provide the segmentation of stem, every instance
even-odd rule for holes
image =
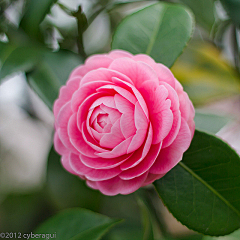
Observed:
[[[167,225],[164,219],[163,214],[161,207],[159,207],[160,200],[154,189],[141,189],[137,192],[138,194],[138,195],[144,202],[148,208],[152,216],[156,222],[159,229],[163,236],[164,237],[169,238],[170,236],[170,234],[168,230],[167,229]]]
[[[239,76],[240,76],[240,49],[239,44],[238,33],[238,29],[237,27],[233,25],[233,51],[234,59],[235,67]]]

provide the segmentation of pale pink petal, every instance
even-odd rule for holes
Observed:
[[[97,121],[97,118],[99,114],[105,114],[107,113],[100,108],[101,107],[96,107],[92,112],[90,120],[90,124],[93,124],[93,122]]]
[[[147,138],[140,148],[136,150],[130,158],[125,162],[121,165],[121,170],[126,170],[135,166],[141,162],[146,156],[151,146],[152,142],[153,134],[152,126],[150,123],[149,127],[148,134]]]
[[[161,143],[157,144],[155,144],[151,145],[151,147],[148,153],[144,159],[138,164],[136,166],[126,170],[122,172],[119,176],[121,179],[126,180],[132,179],[141,175],[148,171],[150,168],[154,163],[160,151],[161,147]]]
[[[145,54],[138,54],[132,57],[134,58],[131,58],[135,61],[140,61],[145,63],[151,67],[153,68],[154,65],[156,65],[156,62],[149,56]]]
[[[144,174],[131,180],[123,180],[118,177],[118,176],[114,178],[104,181],[98,181],[97,184],[98,188],[102,193],[106,195],[113,196],[118,194],[122,194],[124,195],[129,194],[135,191],[141,187],[145,180],[147,176],[147,173]]]
[[[90,130],[92,134],[91,135],[98,141],[102,140],[101,139],[104,135],[104,133],[100,133],[95,130],[91,128]]]
[[[95,93],[96,93],[96,89],[109,83],[105,81],[97,81],[95,82],[91,82],[86,84],[78,89],[78,88],[75,89],[77,90],[73,93],[71,103],[72,109],[75,113],[77,111],[79,107],[86,98]]]
[[[118,119],[114,124],[111,129],[111,132],[109,133],[105,133],[102,137],[100,141],[100,146],[106,148],[111,148],[111,149],[115,147],[123,141],[125,140],[125,139],[121,131],[120,124],[120,119]]]
[[[117,109],[122,113],[133,113],[134,111],[135,106],[134,105],[138,101],[135,101],[134,104],[130,102],[130,101],[125,98],[118,94],[116,94],[114,95],[114,99]]]
[[[136,133],[136,130],[134,122],[134,113],[125,113],[124,115],[123,113],[120,119],[120,123],[121,131],[123,135],[126,139],[132,136]]]
[[[123,155],[119,157],[109,159],[105,158],[95,158],[97,159],[90,158],[86,156],[80,154],[79,156],[82,163],[86,166],[90,168],[99,169],[110,169],[114,168],[118,166],[128,159],[131,155],[132,154],[124,155]]]
[[[157,76],[153,69],[146,64],[142,62],[137,62],[131,59],[127,58],[121,58],[114,60],[109,67],[109,69],[115,70],[120,72],[122,73],[131,79],[136,88],[142,87],[141,86],[144,81],[151,80],[158,82],[159,81]]]
[[[191,133],[189,128],[185,120],[182,117],[181,122],[181,126],[178,134],[176,138],[172,144],[168,147],[161,149],[160,154],[159,154],[157,159],[153,165],[150,169],[150,173],[155,174],[164,174],[171,170],[179,161],[181,161],[183,154],[188,148],[190,146],[191,138]]]
[[[67,81],[67,82],[66,86],[63,86],[60,88],[59,95],[58,99],[54,102],[53,109],[54,116],[57,116],[62,106],[66,104],[67,102],[71,100],[73,93],[78,89],[80,82],[81,78],[74,78],[72,79]]]
[[[120,118],[122,114],[116,109],[106,106],[102,104],[101,106],[100,104],[100,108],[105,111],[108,115],[108,119],[109,119],[111,124],[114,124],[119,118],[120,120]]]
[[[131,84],[132,84],[131,78],[130,80],[125,74],[124,76],[124,74],[114,70],[104,68],[100,68],[96,70],[93,70],[87,73],[82,79],[80,83],[80,87],[81,86],[90,82],[101,81],[106,81],[110,83],[112,83],[112,78],[115,77],[116,77]]]
[[[126,51],[122,50],[113,50],[107,55],[113,59],[115,59],[125,57],[132,58],[133,56],[132,54]]]
[[[83,175],[88,179],[92,181],[98,181],[107,180],[116,176],[121,172],[120,168],[118,167],[113,168],[109,169],[96,169],[90,168],[84,165],[81,161],[78,155],[72,154],[70,156],[70,164],[71,168],[75,171],[76,174]]]
[[[105,55],[102,55],[98,54],[100,55],[95,55],[90,57],[87,59],[85,64],[75,68],[72,72],[70,76],[70,78],[77,76],[83,76],[90,71],[95,69],[102,68],[108,68],[108,67],[111,63],[113,61],[112,58],[109,57]]]
[[[95,154],[96,150],[95,150],[90,146],[86,143],[82,136],[82,134],[79,130],[77,126],[77,114],[75,113],[70,117],[68,127],[68,132],[70,140],[73,146],[81,153],[89,157],[93,158],[97,158],[97,156]]]

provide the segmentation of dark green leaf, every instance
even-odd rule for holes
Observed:
[[[204,28],[210,33],[215,22],[215,9],[214,0],[181,0],[181,1],[190,7],[194,14],[196,19],[196,22]]]
[[[220,0],[223,5],[225,8],[229,16],[232,20],[237,26],[240,26],[240,0]]]
[[[103,234],[112,226],[121,220],[113,220],[108,217],[90,211],[85,209],[77,208],[72,208],[74,209],[69,209],[59,213],[53,217],[42,224],[35,232],[40,234],[49,233],[56,234],[58,240],[70,240],[68,239],[77,240],[82,240],[80,239],[89,240],[94,240],[100,239]]]
[[[21,21],[20,25],[27,34],[34,38],[39,38],[39,24],[42,22],[46,15],[47,14],[49,13],[51,6],[58,0],[43,0],[39,1],[35,0],[29,0],[26,8],[27,8],[25,13]]]
[[[207,236],[203,237],[203,239],[201,240],[239,240],[240,238],[240,230],[238,230],[229,235],[222,237],[211,237]]]
[[[143,53],[147,54],[154,58],[156,62],[162,63],[169,67],[171,67],[174,62],[181,53],[192,35],[194,24],[193,16],[188,9],[181,5],[165,3],[157,3],[135,13],[127,17],[121,22],[116,31],[113,38],[112,47],[114,49],[121,49],[126,50],[134,54]]]
[[[65,84],[71,71],[77,66],[83,62],[77,55],[67,51],[61,50],[58,52],[46,52],[43,57],[43,60],[35,67],[34,71],[28,74],[28,78],[29,82],[32,87],[44,101],[49,107],[51,110],[54,100],[58,97],[59,88],[64,84]]]
[[[11,74],[18,71],[30,71],[37,63],[40,59],[42,55],[42,49],[40,48],[33,47],[29,46],[17,47],[14,49],[13,45],[12,48],[9,45],[9,51],[11,52],[6,58],[5,56],[5,60],[3,63],[0,74],[0,79],[2,79]]]
[[[225,143],[215,137],[199,131],[196,131],[190,147],[185,153],[182,161],[162,178],[154,183],[156,189],[163,201],[170,211],[178,220],[189,228],[204,234],[217,236],[229,234],[240,227],[240,157]]]

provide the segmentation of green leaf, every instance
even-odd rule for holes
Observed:
[[[176,59],[181,53],[192,35],[194,26],[194,22],[192,14],[188,9],[181,5],[165,3],[157,3],[132,14],[124,19],[117,28],[113,37],[112,48],[115,49],[121,49],[126,50],[134,54],[143,53],[150,55],[156,62],[162,63],[169,67],[171,67]]]
[[[39,227],[37,229],[34,233],[40,234],[44,234],[49,233],[56,234],[57,240],[70,240],[68,239],[77,240],[94,240],[100,239],[105,232],[111,227],[115,224],[119,223],[122,220],[113,220],[106,216],[98,214],[88,210],[79,208],[72,208],[74,209],[69,209],[61,212],[51,218],[45,222]]]
[[[214,237],[204,236],[202,240],[239,240],[240,238],[240,230],[238,230],[229,235],[221,237]]]
[[[33,0],[29,0],[27,4],[26,11],[21,21],[20,26],[27,34],[34,38],[38,38],[40,37],[39,32],[39,24],[42,22],[46,15],[47,14],[49,13],[51,6],[58,0],[43,0],[39,1]]]
[[[223,5],[225,8],[229,16],[232,20],[237,26],[240,26],[240,0],[220,0]]]
[[[9,51],[11,52],[6,58],[5,56],[5,61],[3,61],[3,63],[0,74],[0,79],[2,79],[11,74],[18,71],[30,71],[37,64],[40,59],[42,55],[42,50],[43,49],[30,46],[26,46],[18,47],[14,48],[12,45],[12,49],[9,45]]]
[[[70,52],[64,50],[60,50],[60,51],[52,53],[53,52],[46,52],[43,57],[43,59],[35,68],[32,72],[27,75],[29,83],[32,87],[49,107],[51,110],[54,100],[58,97],[59,88],[64,84],[65,84],[71,71],[77,66],[81,64],[82,60],[77,55]]]
[[[210,33],[215,22],[215,16],[214,18],[215,13],[215,9],[214,0],[181,0],[181,1],[190,7],[194,14],[196,19],[196,22],[204,28]]]
[[[194,137],[190,147],[184,154],[182,161],[162,178],[154,182],[155,187],[163,201],[170,211],[178,220],[189,228],[206,235],[213,235],[217,236],[229,234],[240,227],[240,158],[235,151],[230,148],[226,143],[215,137],[199,131],[195,131]]]

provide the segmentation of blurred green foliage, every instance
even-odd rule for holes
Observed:
[[[33,0],[0,0],[0,80],[5,81],[13,74],[20,71],[25,74],[26,80],[48,106],[51,109],[59,89],[67,80],[69,74],[73,68],[82,63],[88,55],[85,50],[89,40],[84,41],[84,35],[95,22],[96,18],[102,14],[108,19],[110,35],[115,33],[114,48],[119,46],[117,35],[123,35],[121,28],[117,28],[117,24],[128,14],[158,1],[124,0],[102,0],[88,1],[88,7],[85,11],[80,4],[77,8],[69,7],[68,1],[44,0],[39,1]],[[102,238],[106,240],[173,239],[202,239],[203,236],[199,234],[182,238],[167,234],[163,237],[164,230],[159,227],[159,220],[153,215],[151,204],[138,193],[137,198],[134,193],[126,196],[107,197],[94,190],[88,188],[83,181],[65,171],[60,164],[60,158],[53,148],[49,152],[46,181],[43,188],[38,191],[27,193],[10,193],[1,197],[0,214],[0,232],[31,232],[41,223],[58,212],[70,208],[86,208],[115,219],[123,218],[124,222],[117,225]],[[240,90],[239,39],[239,9],[240,1],[220,1],[227,12],[228,19],[222,19],[218,14],[216,1],[210,0],[175,0],[167,1],[185,5],[194,13],[195,17],[197,30],[193,35],[193,39],[174,65],[172,69],[175,75],[182,84],[196,106],[202,106],[208,103],[224,98],[239,95]],[[218,116],[196,114],[196,125],[201,130],[215,133],[229,120]],[[220,56],[227,47],[232,53],[233,64],[227,63]],[[189,36],[183,42],[178,53],[174,52],[173,57],[169,63],[169,67],[175,61],[190,37],[192,29],[188,28]],[[69,20],[66,25],[54,20],[54,9],[63,15]],[[96,52],[105,52],[111,49],[111,38]],[[154,52],[162,48],[157,39],[154,43]],[[159,30],[167,27],[172,18],[168,17]],[[225,239],[238,239],[239,231]],[[226,43],[223,37],[229,33],[232,40]],[[9,15],[13,9],[17,12],[15,20]],[[217,118],[220,125],[214,124]],[[214,239],[216,238],[204,237],[203,239]],[[147,52],[142,49],[137,50],[141,52]],[[56,38],[56,32],[61,36]],[[143,221],[140,220],[142,211]],[[134,18],[132,14],[128,19]],[[167,43],[169,39],[164,39]]]

